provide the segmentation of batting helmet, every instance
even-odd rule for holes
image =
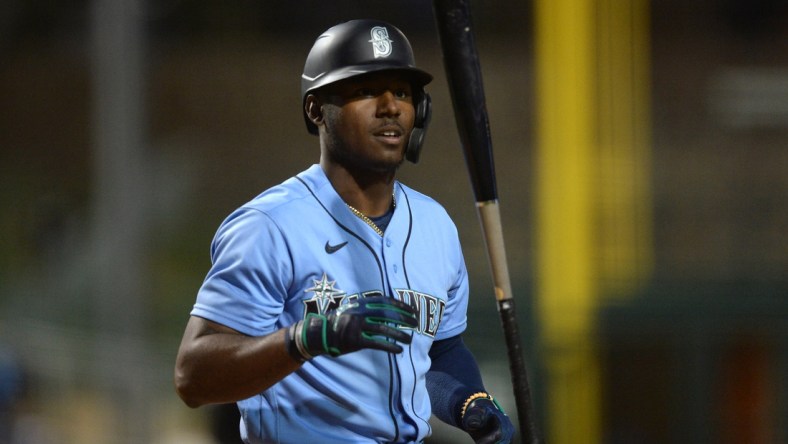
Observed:
[[[418,162],[420,152],[427,126],[431,116],[431,100],[423,87],[432,80],[432,75],[416,67],[411,45],[403,33],[397,28],[383,21],[363,19],[349,21],[330,28],[317,38],[306,59],[301,81],[302,108],[309,93],[323,86],[342,80],[369,73],[380,71],[400,71],[409,78],[413,86],[413,97],[416,114],[413,128],[406,151],[406,159],[414,163]],[[317,128],[303,111],[308,132],[318,134]]]

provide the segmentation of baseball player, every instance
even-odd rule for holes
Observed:
[[[212,266],[199,291],[179,349],[175,371],[176,390],[188,406],[237,402],[241,413],[241,435],[246,443],[422,443],[431,433],[430,414],[469,433],[477,443],[510,443],[515,427],[484,387],[476,361],[461,339],[467,320],[468,278],[456,228],[444,209],[435,201],[396,180],[396,172],[405,159],[416,163],[430,118],[430,98],[423,88],[433,77],[415,66],[411,45],[401,31],[388,23],[372,20],[355,20],[334,26],[318,37],[306,59],[301,86],[305,122],[309,132],[320,136],[320,161],[315,165],[264,192],[232,213],[220,226],[211,245]]]

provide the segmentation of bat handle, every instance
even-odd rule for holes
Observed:
[[[517,321],[515,305],[512,293],[506,257],[501,219],[497,200],[477,202],[477,211],[483,231],[485,243],[487,248],[499,314],[505,338],[518,418],[518,424],[523,443],[532,444],[541,443],[537,430],[526,367],[523,355],[523,349]]]
[[[498,301],[498,309],[507,347],[513,389],[518,417],[519,432],[522,437],[521,443],[534,444],[544,443],[539,438],[530,390],[530,386],[523,356],[523,350],[518,327],[514,299],[510,298],[502,301]]]
[[[504,300],[512,298],[511,282],[509,275],[501,220],[499,207],[497,199],[489,201],[477,202],[476,207],[483,233],[484,240],[487,248],[495,292],[495,299],[500,302]]]

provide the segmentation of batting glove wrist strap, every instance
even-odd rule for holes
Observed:
[[[326,316],[309,313],[305,319],[296,323],[289,327],[286,336],[286,348],[291,357],[300,362],[304,362],[314,357],[322,354],[329,353],[329,348],[327,342],[327,326],[328,320]]]
[[[327,326],[328,320],[326,316],[317,314],[309,313],[304,320],[298,323],[302,326],[296,329],[296,346],[305,359],[309,359],[322,354],[329,353],[327,341]]]
[[[285,335],[285,347],[289,355],[295,360],[302,363],[311,358],[303,347],[302,343],[295,338],[299,337],[303,329],[303,323],[300,321],[289,327]]]

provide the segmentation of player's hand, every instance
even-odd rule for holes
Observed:
[[[290,329],[291,355],[295,350],[305,359],[324,354],[337,356],[363,349],[375,349],[393,353],[400,353],[403,349],[400,344],[411,344],[412,335],[398,327],[416,328],[418,324],[417,314],[414,308],[407,304],[388,297],[371,297],[369,298],[360,298],[343,306],[328,315],[309,314]]]
[[[461,425],[462,429],[469,433],[474,440],[476,444],[502,444],[511,443],[514,433],[514,427],[510,419],[493,399],[489,398],[477,398],[468,405],[462,418]]]

